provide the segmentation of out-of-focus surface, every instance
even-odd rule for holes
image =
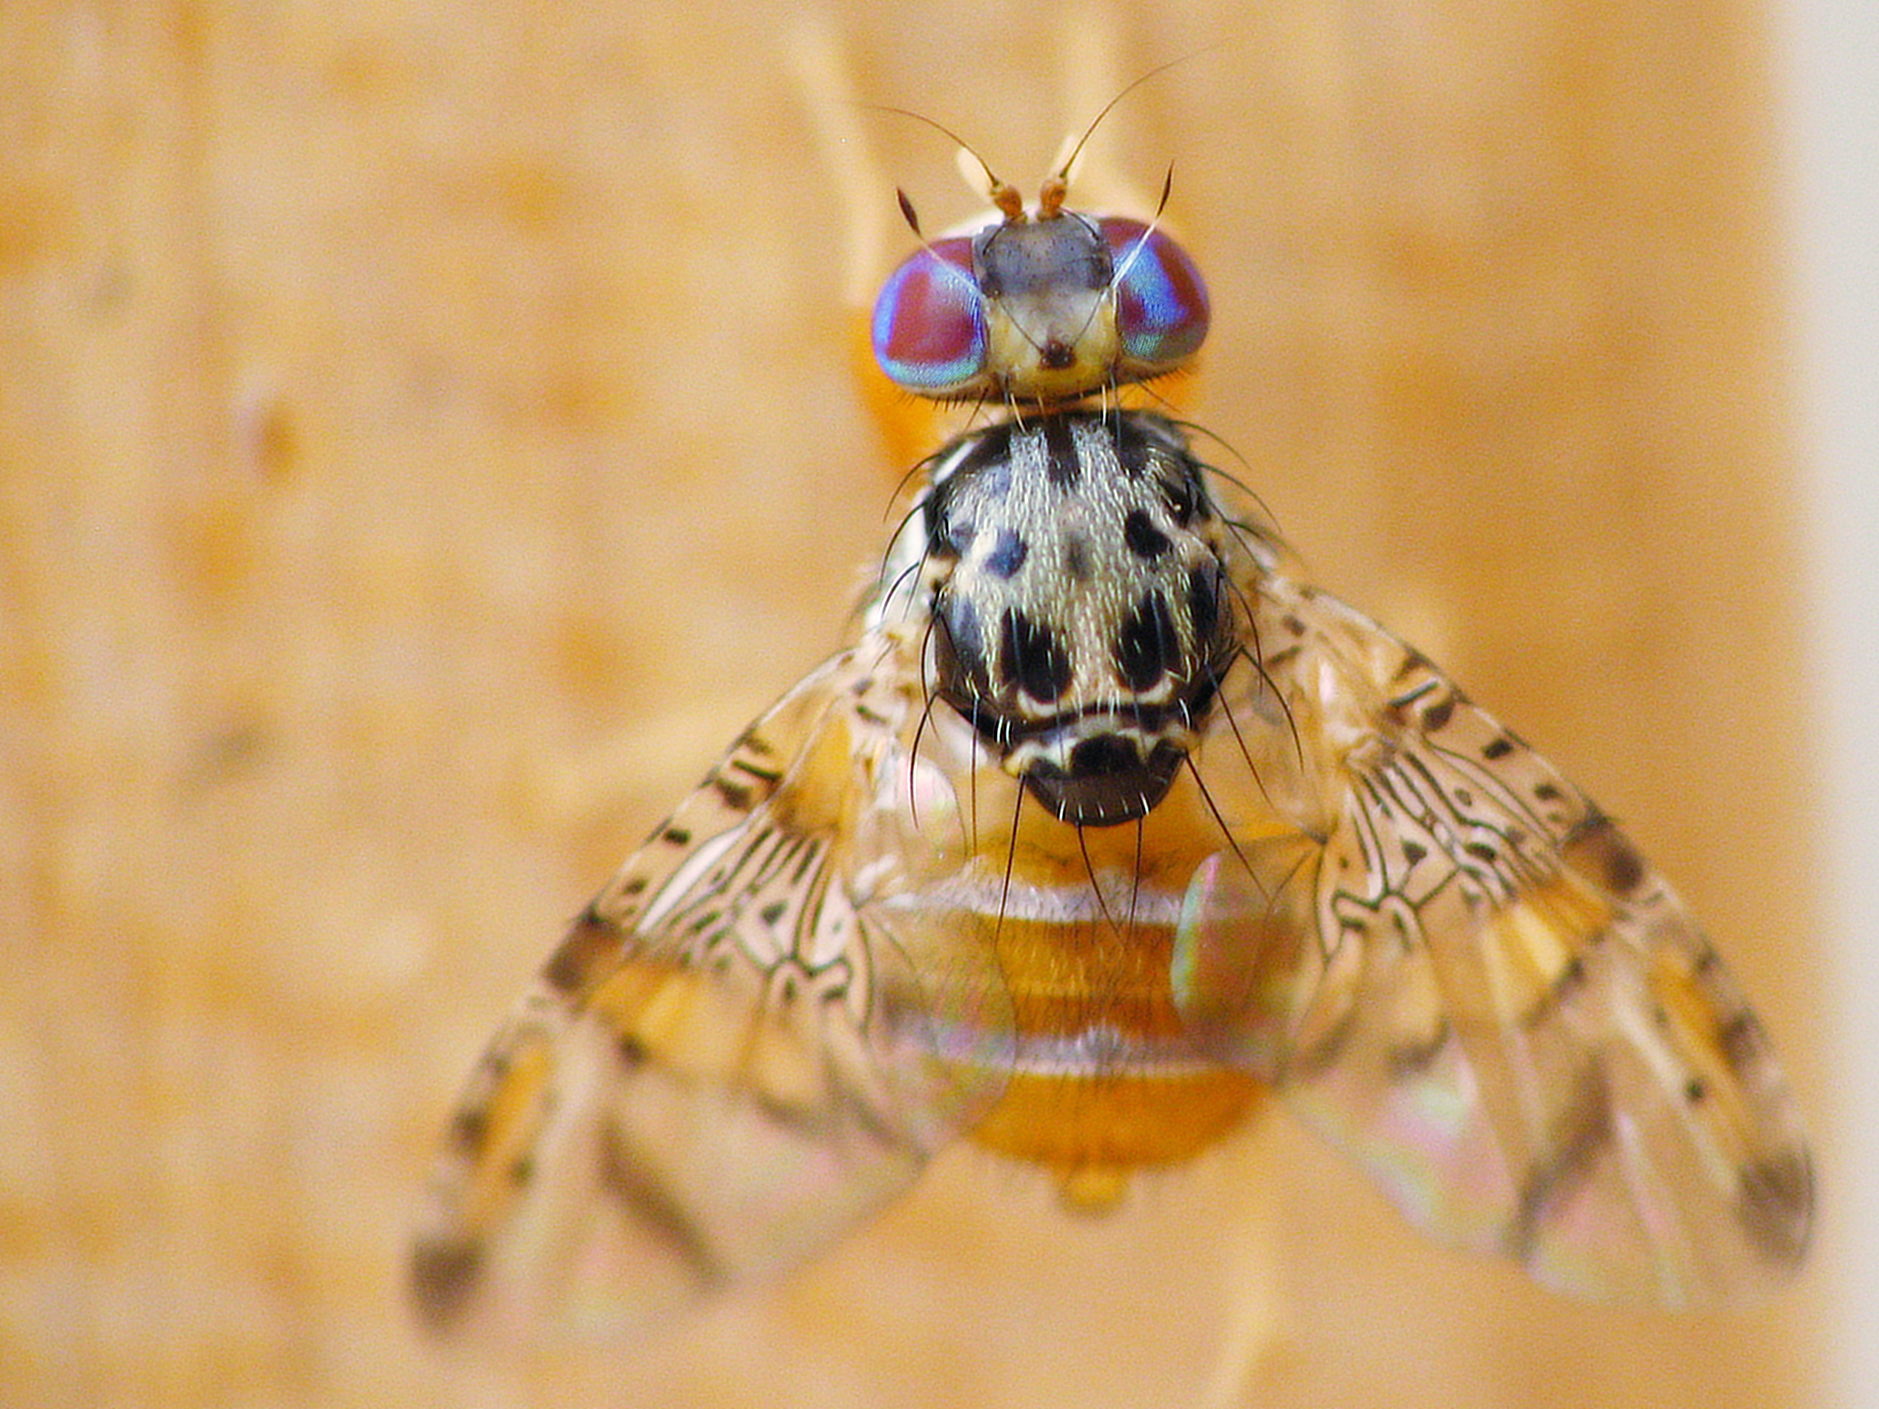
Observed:
[[[1811,618],[1821,686],[1814,744],[1825,806],[1824,925],[1834,962],[1835,1102],[1829,1112],[1832,1183],[1821,1250],[1840,1289],[1836,1321],[1837,1403],[1861,1408],[1879,1402],[1879,1073],[1879,939],[1872,922],[1879,905],[1879,732],[1873,724],[1879,694],[1879,433],[1879,164],[1874,161],[1873,134],[1879,131],[1879,9],[1843,0],[1795,0],[1777,10],[1785,81],[1790,233],[1796,256],[1805,504],[1808,512]]]
[[[835,645],[896,476],[851,384],[841,249],[847,219],[789,60],[794,6],[613,5],[88,6],[26,2],[0,25],[0,1131],[0,1401],[52,1405],[337,1405],[470,1401],[416,1342],[399,1295],[404,1232],[448,1098],[565,918],[758,708]],[[1112,115],[1098,155],[1152,193],[1172,159],[1182,235],[1211,276],[1216,315],[1197,416],[1224,438],[1321,581],[1414,638],[1619,815],[1705,918],[1765,1015],[1821,1125],[1820,914],[1816,901],[1769,69],[1761,11],[1751,4],[1279,4],[1120,13],[1096,69],[1083,43],[1103,28],[1075,7],[835,6],[827,12],[866,97],[931,113],[1024,185],[1121,78],[1207,47]],[[1417,1242],[1357,1179],[1279,1120],[1191,1173],[1147,1182],[1119,1220],[1067,1223],[1026,1173],[962,1154],[887,1218],[776,1294],[739,1299],[629,1364],[551,1361],[478,1385],[486,1402],[910,1404],[1799,1405],[1816,1392],[1822,1279],[1748,1312],[1677,1318],[1577,1306]],[[896,119],[863,121],[933,229],[968,210],[943,142]]]

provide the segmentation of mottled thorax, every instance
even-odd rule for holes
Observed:
[[[1211,703],[1236,646],[1222,560],[1224,528],[1204,489],[1200,467],[1171,423],[1149,415],[1072,412],[993,427],[961,439],[939,465],[926,509],[925,584],[933,608],[937,694],[969,721],[1055,815],[1077,824],[1108,825],[1140,818],[1164,795]]]

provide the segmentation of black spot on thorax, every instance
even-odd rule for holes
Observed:
[[[1024,538],[1011,528],[1004,528],[999,531],[997,542],[992,552],[986,556],[984,567],[991,573],[1008,580],[1014,577],[1022,567],[1028,554],[1028,546]]]
[[[1167,673],[1179,668],[1179,638],[1165,598],[1160,591],[1151,589],[1142,597],[1121,627],[1114,649],[1115,660],[1122,678],[1129,687],[1138,692],[1148,691]]]
[[[1071,678],[1071,662],[1049,627],[1034,621],[1023,612],[1014,608],[1007,611],[1003,621],[1000,651],[1000,666],[1002,674],[1039,702],[1050,703],[1059,698],[1069,686]]]
[[[1170,539],[1154,523],[1147,511],[1136,507],[1128,512],[1123,525],[1124,540],[1131,552],[1143,560],[1152,562],[1167,553],[1172,545]]]
[[[1199,487],[1188,474],[1177,472],[1163,477],[1160,483],[1164,499],[1175,524],[1182,529],[1189,527],[1197,511],[1200,500]]]
[[[1063,417],[1055,417],[1045,422],[1044,433],[1047,477],[1050,483],[1064,489],[1072,488],[1079,483],[1082,473],[1082,465],[1071,420]]]
[[[1219,585],[1224,575],[1217,563],[1210,567],[1197,567],[1190,570],[1188,581],[1188,606],[1196,640],[1206,641],[1213,637],[1220,624],[1220,606]]]

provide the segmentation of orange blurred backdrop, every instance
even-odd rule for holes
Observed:
[[[972,207],[934,134],[880,113],[850,113],[880,161],[878,189],[818,120],[815,55],[830,41],[862,97],[930,113],[1024,186],[1121,83],[1172,57],[1197,56],[1128,97],[1096,139],[1094,160],[1152,194],[1172,161],[1175,218],[1211,281],[1216,320],[1196,406],[1322,581],[1414,639],[1619,815],[1701,913],[1769,1022],[1818,1125],[1825,1121],[1794,511],[1766,15],[1748,0],[1071,5],[795,4],[452,4],[85,6],[22,0],[0,22],[0,1306],[0,1402],[47,1405],[575,1404],[1661,1406],[1756,1409],[1814,1402],[1825,1293],[1818,1276],[1754,1310],[1681,1319],[1574,1305],[1419,1242],[1359,1179],[1278,1119],[1190,1172],[1146,1182],[1115,1220],[1068,1221],[1040,1178],[962,1151],[886,1219],[780,1290],[739,1298],[629,1363],[500,1365],[466,1391],[416,1341],[399,1292],[405,1227],[455,1085],[566,919],[756,711],[841,641],[850,602],[884,543],[898,473],[850,373],[855,202],[872,200],[893,260],[895,183],[936,229]]]

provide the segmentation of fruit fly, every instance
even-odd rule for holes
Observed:
[[[717,1289],[797,1267],[908,1188],[939,1149],[959,1140],[1047,1170],[1073,1205],[1108,1207],[1138,1172],[1193,1160],[1275,1098],[1370,1176],[1414,1225],[1442,1243],[1517,1259],[1541,1283],[1573,1294],[1682,1307],[1752,1295],[1797,1267],[1807,1243],[1814,1184],[1795,1109],[1761,1026],[1675,893],[1601,810],[1413,648],[1304,579],[1274,531],[1237,511],[1176,420],[1125,404],[1119,389],[1189,365],[1211,312],[1198,267],[1158,223],[1072,210],[1065,163],[1031,206],[986,171],[996,215],[972,234],[924,242],[885,283],[871,325],[879,365],[909,393],[977,405],[981,421],[929,456],[856,639],[761,715],[583,911],[470,1077],[435,1173],[412,1267],[421,1314],[443,1331],[560,1310],[627,1326]]]

